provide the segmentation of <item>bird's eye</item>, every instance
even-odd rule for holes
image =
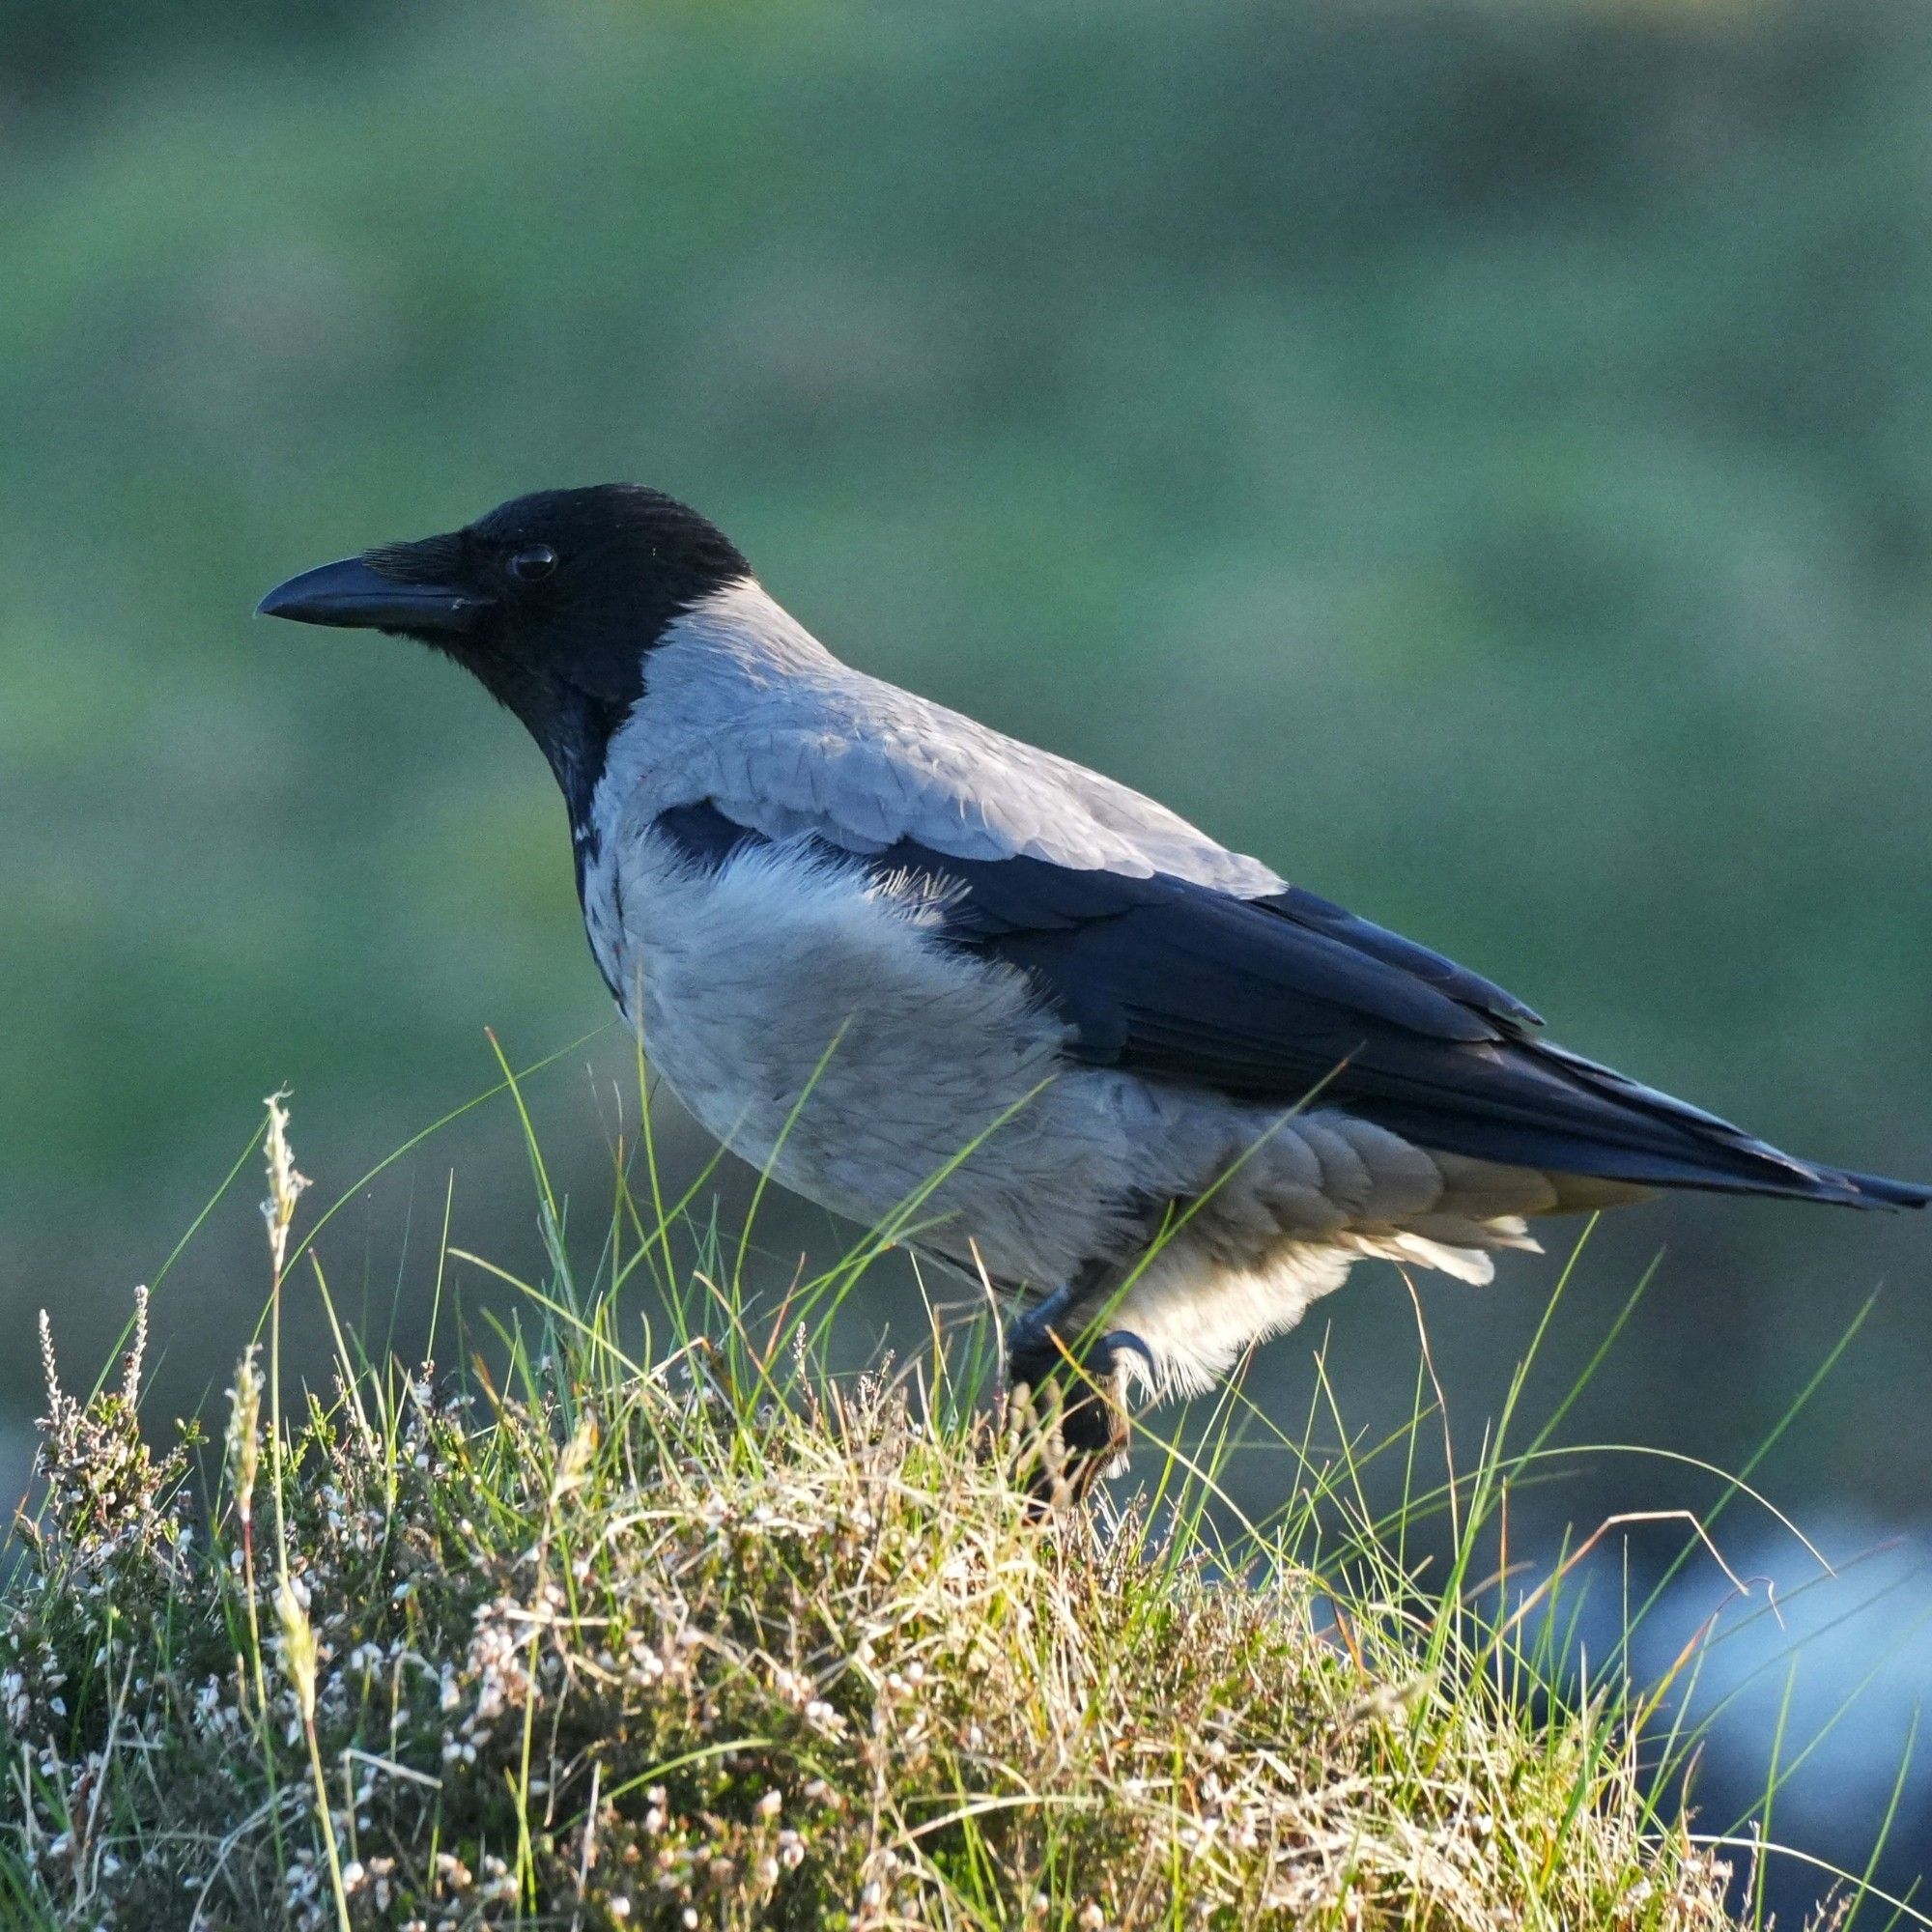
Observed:
[[[509,575],[517,582],[526,583],[537,582],[549,576],[556,568],[557,554],[549,546],[539,545],[523,549],[511,554],[507,559],[505,567]]]

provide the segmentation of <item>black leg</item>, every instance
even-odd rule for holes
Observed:
[[[1119,1329],[1082,1347],[1079,1329],[1069,1316],[1077,1309],[1087,1283],[1079,1282],[1040,1302],[1012,1325],[1008,1339],[1009,1419],[1019,1436],[1019,1469],[1037,1505],[1053,1509],[1081,1499],[1125,1455],[1131,1435],[1125,1402],[1125,1357],[1136,1351],[1153,1367],[1151,1354],[1140,1337]]]

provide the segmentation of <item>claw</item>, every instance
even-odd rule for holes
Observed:
[[[1013,1378],[1008,1400],[1008,1427],[1013,1468],[1041,1516],[1086,1497],[1097,1481],[1122,1469],[1130,1440],[1130,1427],[1123,1401],[1123,1353],[1135,1353],[1154,1372],[1152,1352],[1141,1338],[1125,1330],[1114,1331],[1093,1346],[1084,1360],[1069,1357],[1062,1341],[1041,1323],[1039,1331],[1023,1337],[1011,1359]]]
[[[1130,1352],[1139,1356],[1145,1365],[1147,1381],[1151,1388],[1158,1382],[1158,1365],[1150,1345],[1138,1335],[1126,1329],[1117,1329],[1100,1338],[1096,1350],[1111,1357],[1123,1352]]]

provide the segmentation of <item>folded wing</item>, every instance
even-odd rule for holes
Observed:
[[[1081,1061],[1288,1109],[1314,1095],[1429,1148],[1480,1159],[1650,1185],[1777,1195],[1861,1207],[1923,1205],[1932,1190],[1802,1162],[1717,1118],[1532,1036],[1535,1014],[1497,985],[1298,888],[1246,897],[1159,871],[1139,875],[1026,856],[966,859],[905,836],[854,855],[846,842],[800,826],[789,837],[815,843],[837,862],[861,866],[884,887],[920,896],[948,943],[1024,972],[1069,1030],[1067,1052]],[[708,799],[668,810],[656,822],[696,864],[719,865],[758,833]]]

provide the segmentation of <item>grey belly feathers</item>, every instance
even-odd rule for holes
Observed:
[[[749,583],[688,618],[653,655],[648,691],[613,742],[592,811],[597,839],[583,877],[585,920],[600,966],[657,1068],[701,1125],[804,1196],[867,1224],[913,1204],[914,1244],[1026,1295],[1042,1295],[1077,1279],[1105,1301],[1164,1221],[1180,1223],[1110,1316],[1146,1343],[1163,1390],[1201,1390],[1253,1339],[1289,1327],[1361,1257],[1378,1256],[1487,1282],[1496,1247],[1533,1247],[1522,1217],[1632,1192],[1426,1148],[1340,1107],[1257,1100],[1082,1060],[1071,1024],[1022,967],[954,944],[946,878],[869,863],[911,838],[942,859],[1031,858],[1072,869],[1177,877],[1235,895],[1284,890],[1265,866],[1228,852],[1153,802],[841,667]],[[708,851],[676,829],[690,806],[752,835]]]

